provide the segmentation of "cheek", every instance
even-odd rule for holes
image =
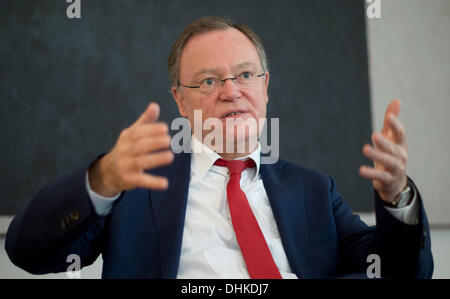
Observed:
[[[216,111],[217,109],[216,105],[217,101],[209,100],[211,99],[201,98],[195,98],[190,101],[190,104],[187,112],[189,121],[193,121],[194,119],[195,111],[201,111],[201,122],[204,123],[206,119],[214,117],[216,117],[217,112]]]
[[[257,118],[265,118],[266,116],[266,111],[267,97],[266,93],[265,93],[261,91],[256,91],[252,92],[249,92],[245,94],[245,96],[251,104],[255,112]]]
[[[218,117],[218,113],[223,110],[223,102],[218,99],[216,95],[211,95],[210,97],[206,97],[202,98],[201,103],[199,106],[203,113],[203,117],[204,121],[207,118]]]
[[[202,104],[202,100],[194,96],[189,96],[185,101],[185,106],[187,111],[188,117],[193,117],[194,115],[195,110],[203,110]]]

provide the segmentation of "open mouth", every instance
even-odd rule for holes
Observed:
[[[233,112],[228,114],[224,117],[228,117],[242,114],[244,112]]]
[[[243,111],[233,111],[235,112],[231,112],[224,115],[223,118],[231,118],[247,113]]]

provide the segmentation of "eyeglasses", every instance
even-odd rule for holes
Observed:
[[[223,79],[220,79],[212,77],[207,78],[199,82],[199,85],[191,86],[182,84],[178,82],[179,86],[192,89],[198,89],[201,93],[205,94],[209,94],[213,92],[219,86],[223,87],[223,86],[228,79],[236,83],[239,87],[244,88],[249,88],[253,87],[259,78],[265,76],[266,72],[258,75],[251,71],[245,71],[240,74],[236,77],[232,77]]]

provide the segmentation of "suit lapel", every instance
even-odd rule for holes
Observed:
[[[261,164],[260,172],[267,195],[273,211],[285,252],[292,270],[299,278],[305,278],[307,273],[308,239],[309,241],[306,209],[306,205],[303,182],[299,176],[285,168],[284,162],[279,162],[275,164]]]
[[[176,155],[174,161],[171,165],[153,173],[157,175],[162,175],[168,177],[169,181],[169,188],[165,191],[157,191],[151,190],[150,199],[155,221],[156,228],[160,243],[161,269],[162,278],[176,278],[179,262],[183,232],[190,177],[191,154],[183,153]]]

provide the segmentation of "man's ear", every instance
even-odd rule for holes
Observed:
[[[187,117],[186,113],[186,109],[184,105],[183,96],[181,90],[174,86],[172,86],[172,94],[177,104],[179,111],[180,115],[183,117]]]
[[[268,89],[270,76],[269,71],[266,71],[265,78],[265,84],[266,100],[266,105],[269,99],[268,94]]]

